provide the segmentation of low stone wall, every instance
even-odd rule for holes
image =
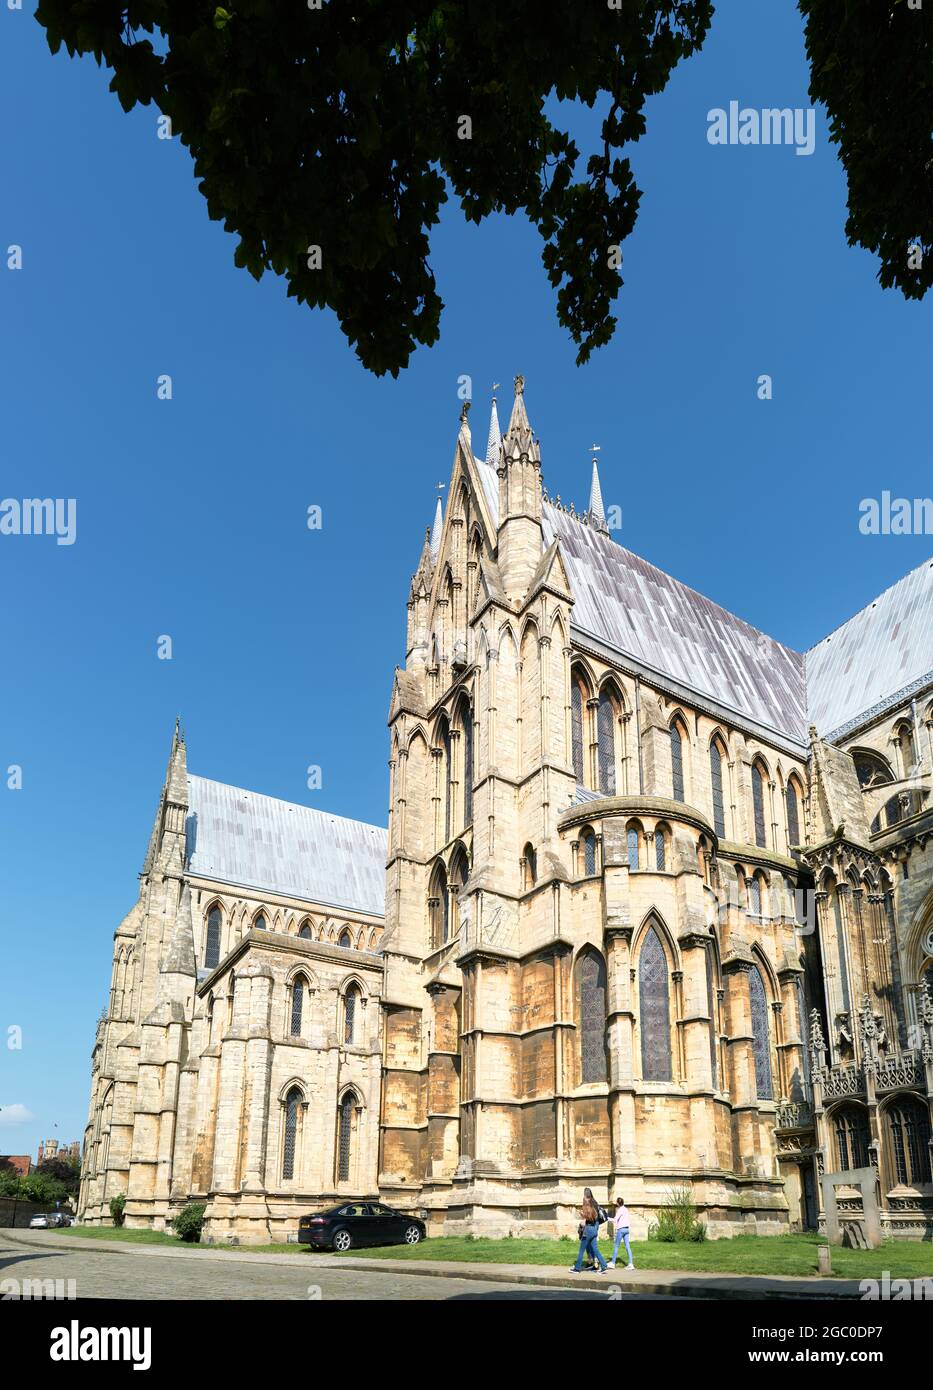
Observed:
[[[33,1216],[55,1210],[54,1204],[35,1203],[19,1198],[0,1197],[0,1228],[27,1228]]]

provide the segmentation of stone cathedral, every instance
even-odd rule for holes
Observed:
[[[96,1028],[80,1207],[83,1222],[109,1222],[111,1198],[124,1193],[126,1224],[161,1228],[187,1200],[205,1201],[209,1240],[294,1239],[299,1214],[348,1198],[422,1211],[432,1233],[573,1235],[582,1186],[626,1199],[642,1237],[674,1188],[688,1187],[711,1236],[820,1228],[822,1174],[874,1167],[883,1228],[892,1236],[932,1233],[931,1120],[933,1093],[933,562],[922,564],[803,655],[789,649],[619,545],[610,534],[595,464],[585,513],[549,499],[519,377],[507,430],[502,437],[494,401],[485,455],[474,455],[466,408],[461,419],[446,504],[425,540],[408,595],[405,663],[395,671],[388,714],[390,770],[388,830],[210,781],[188,771],[186,742],[177,728],[136,902],[115,933],[110,1001]],[[862,1193],[840,1187],[840,1207],[857,1220]]]

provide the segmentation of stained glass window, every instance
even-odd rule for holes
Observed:
[[[628,865],[630,870],[638,870],[639,866],[639,832],[637,828],[631,826],[627,833],[627,845]]]
[[[283,1180],[289,1180],[294,1177],[294,1173],[298,1117],[301,1094],[297,1087],[293,1087],[288,1093],[285,1104],[285,1125],[283,1159]]]
[[[593,951],[586,951],[579,957],[577,967],[579,991],[581,1054],[581,1079],[583,1083],[605,1080],[607,1075],[605,1040],[606,1014],[606,968],[602,957]]]
[[[834,1125],[839,1171],[847,1171],[869,1166],[869,1132],[866,1112],[859,1107],[847,1106],[835,1113]]]
[[[800,836],[799,825],[798,799],[794,782],[788,781],[786,788],[786,811],[789,845],[798,845]]]
[[[755,844],[761,847],[766,847],[765,809],[763,781],[760,768],[757,764],[752,767],[752,787],[755,834]]]
[[[215,905],[208,914],[204,964],[206,969],[214,969],[219,964],[221,940],[221,912]]]
[[[340,1104],[339,1119],[338,1168],[338,1181],[344,1182],[348,1181],[350,1176],[351,1142],[354,1110],[356,1106],[356,1095],[352,1092],[348,1092],[342,1099]]]
[[[356,1014],[356,1008],[359,990],[354,986],[350,986],[347,990],[345,997],[345,1043],[353,1044],[355,1040]]]
[[[760,917],[762,908],[760,881],[754,876],[748,881],[749,895],[749,911],[752,916]]]
[[[597,712],[598,764],[598,790],[607,795],[615,795],[616,788],[615,767],[615,711],[611,696],[604,690],[599,697]]]
[[[571,695],[572,752],[574,775],[578,785],[584,785],[584,749],[583,726],[584,694],[579,682],[575,678],[572,682]]]
[[[839,965],[839,977],[843,1008],[847,1011],[851,1011],[851,1005],[847,961],[841,904],[838,889],[832,893],[833,915],[836,933],[836,942]]]
[[[445,723],[443,728],[442,739],[444,763],[444,843],[449,842],[451,835],[451,781],[452,777],[451,758],[451,738],[449,728]]]
[[[928,1109],[925,1101],[917,1101],[905,1098],[891,1105],[886,1112],[886,1120],[890,1136],[894,1171],[897,1183],[909,1186],[917,1186],[931,1181],[929,1145],[930,1129]]]
[[[713,947],[710,943],[706,949],[706,967],[707,1001],[710,1018],[710,1055],[712,1084],[715,1090],[718,1085],[717,1005],[714,975],[714,964]]]
[[[669,979],[667,960],[656,930],[652,926],[647,933],[639,955],[639,997],[642,1073],[644,1080],[667,1081],[672,1080],[672,1064],[670,1022]]]
[[[300,1037],[301,1033],[304,986],[304,982],[300,976],[294,982],[292,988],[290,1031],[292,1037]]]
[[[666,849],[664,832],[660,829],[656,829],[655,834],[655,849],[656,869],[663,872],[666,868]]]
[[[773,1099],[768,1004],[761,975],[757,967],[752,967],[748,974],[756,1087],[757,1099]]]
[[[682,739],[679,727],[675,722],[670,729],[673,795],[674,800],[684,802],[685,796],[683,770],[683,760]]]
[[[710,766],[714,825],[717,835],[725,837],[725,826],[723,796],[722,769],[722,760],[719,745],[714,741],[710,746]]]
[[[463,741],[464,813],[464,826],[468,826],[472,823],[473,815],[473,720],[471,707],[467,704],[463,706],[463,730],[462,737]]]
[[[581,836],[581,843],[583,858],[583,871],[585,876],[596,874],[596,838],[593,830],[585,830]]]

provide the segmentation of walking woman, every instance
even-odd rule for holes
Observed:
[[[624,1242],[628,1263],[625,1268],[630,1270],[634,1268],[629,1237],[630,1231],[630,1215],[622,1197],[616,1197],[616,1210],[613,1217],[614,1235],[614,1244],[612,1258],[609,1264],[609,1268],[615,1268],[620,1244]]]
[[[578,1231],[580,1243],[576,1264],[571,1268],[571,1272],[581,1272],[584,1254],[589,1254],[596,1265],[598,1274],[605,1272],[607,1266],[599,1249],[597,1239],[600,1221],[600,1212],[590,1189],[585,1188],[583,1204],[580,1209],[580,1223]]]

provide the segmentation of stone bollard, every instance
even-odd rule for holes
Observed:
[[[828,1277],[832,1275],[831,1258],[831,1250],[828,1245],[818,1246],[818,1271],[819,1275]]]

